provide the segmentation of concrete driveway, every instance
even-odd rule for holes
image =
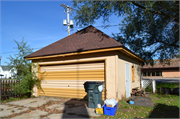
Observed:
[[[25,119],[23,118],[30,119],[37,119],[41,118],[52,119],[71,118],[91,118],[100,116],[96,114],[95,113],[95,109],[89,108],[87,106],[87,101],[83,101],[70,99],[60,98],[44,97],[40,97],[38,98],[32,98],[16,101],[15,101],[0,105],[0,118],[3,117],[15,119]]]

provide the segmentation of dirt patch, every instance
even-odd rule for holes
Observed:
[[[135,97],[131,98],[134,100],[134,105],[141,106],[150,107],[154,107],[155,106],[151,99],[152,98],[146,97]]]
[[[38,102],[36,101],[31,101],[33,102],[29,102],[31,103]]]
[[[24,108],[20,107],[22,108],[18,108],[17,110],[22,110]]]

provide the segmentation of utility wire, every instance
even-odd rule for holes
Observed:
[[[126,24],[120,24],[116,25],[107,25],[95,26],[93,27],[109,27],[118,26],[122,26],[122,25],[126,26]],[[75,28],[83,28],[88,26],[83,26],[81,27],[72,27]]]
[[[98,26],[94,26],[97,27],[111,27],[116,26],[125,25],[127,24],[119,24],[117,25],[110,25]],[[17,52],[19,51],[10,51],[12,52],[8,52],[0,53],[1,54],[7,54]],[[76,28],[83,28],[88,26],[83,26],[85,27],[73,27],[73,29]],[[32,48],[33,50],[36,49],[40,49],[38,48]],[[44,47],[39,47],[42,48]]]
[[[10,51],[12,52],[8,52],[0,53],[1,54],[5,54],[17,52],[19,51]],[[39,49],[39,48],[43,48],[44,47],[40,47],[38,48],[32,48],[32,50]]]

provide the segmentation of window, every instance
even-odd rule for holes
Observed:
[[[145,76],[162,76],[162,72],[161,71],[157,71],[155,72],[142,72],[142,75]]]
[[[132,66],[132,81],[135,81],[134,68],[134,66]]]
[[[145,76],[146,76],[146,72],[143,72],[142,75]]]
[[[162,76],[162,72],[161,71],[157,71],[159,72],[156,72],[156,76]]]

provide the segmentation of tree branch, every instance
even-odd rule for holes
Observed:
[[[153,54],[162,48],[164,47],[162,46],[160,46],[152,52],[150,53]]]
[[[134,2],[132,2],[133,4],[143,9],[145,9],[152,13],[161,15],[165,16],[169,18],[172,18],[173,20],[174,17],[167,14],[163,12],[157,11],[152,10],[146,7],[140,5]],[[175,22],[179,23],[179,20],[175,18],[174,21],[177,21]]]

